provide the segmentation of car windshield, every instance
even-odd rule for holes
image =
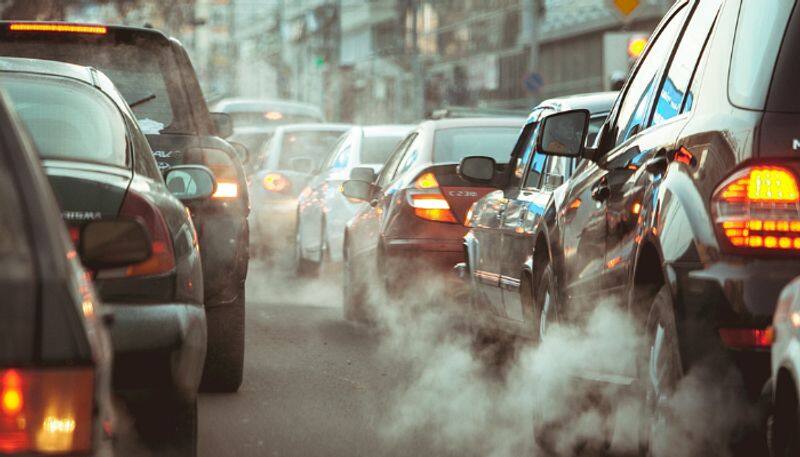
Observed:
[[[170,90],[167,75],[173,64],[170,53],[162,51],[158,46],[146,44],[137,45],[124,43],[59,41],[50,39],[7,42],[0,41],[0,55],[18,57],[25,57],[60,61],[97,68],[109,77],[126,100],[130,104],[143,132],[147,134],[156,134],[166,130],[175,131],[187,130],[174,105],[181,100],[180,91]]]
[[[112,102],[96,89],[88,85],[62,78],[4,73],[0,73],[0,86],[7,91],[16,110],[30,134],[41,157],[45,159],[59,159],[92,162],[120,166],[127,166],[126,128],[122,116]]]
[[[279,154],[278,169],[291,169],[294,159],[301,158],[307,158],[312,160],[315,169],[319,166],[320,162],[324,160],[343,132],[339,131],[322,130],[316,131],[311,130],[307,131],[290,131],[284,133]]]
[[[383,164],[394,149],[405,136],[367,136],[362,139],[360,162],[366,164]]]
[[[487,127],[483,126],[456,128],[449,128],[438,130],[435,134],[433,155],[435,163],[452,162],[459,162],[462,158],[470,156],[485,156],[492,157],[498,163],[507,162],[509,156],[517,141],[522,123],[520,123],[520,128],[504,127]]]

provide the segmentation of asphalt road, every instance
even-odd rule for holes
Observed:
[[[205,457],[246,456],[382,456],[442,455],[431,447],[430,431],[400,440],[388,437],[382,429],[391,398],[407,379],[403,363],[378,350],[381,336],[373,330],[348,324],[342,317],[340,290],[334,280],[310,284],[266,270],[263,265],[253,264],[248,279],[246,346],[244,383],[238,393],[219,395],[203,394],[200,401],[199,442],[200,455]]]

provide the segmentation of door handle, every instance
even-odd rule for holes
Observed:
[[[610,195],[610,189],[605,182],[601,182],[594,186],[591,192],[591,197],[595,200],[601,202],[605,201]]]

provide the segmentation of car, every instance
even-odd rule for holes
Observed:
[[[513,151],[503,162],[507,164],[502,173],[495,177],[496,164],[493,158],[477,156],[463,158],[458,170],[465,180],[485,185],[489,182],[494,190],[475,203],[466,222],[470,228],[464,239],[465,262],[459,265],[469,285],[471,301],[476,309],[475,324],[485,326],[484,330],[501,329],[515,336],[521,336],[539,340],[540,310],[533,307],[535,293],[548,294],[551,286],[549,274],[540,274],[534,285],[530,270],[534,248],[534,229],[539,226],[549,202],[553,199],[553,210],[557,212],[561,209],[564,185],[577,165],[577,160],[573,158],[545,156],[534,149],[540,120],[551,113],[576,109],[586,109],[590,111],[588,145],[595,139],[590,136],[599,130],[618,94],[613,92],[571,96],[544,101],[531,112]],[[544,303],[546,309],[548,301],[546,297],[535,301]]]
[[[282,247],[291,246],[294,242],[298,197],[313,175],[320,167],[341,136],[353,126],[346,124],[318,124],[292,124],[278,127],[258,155],[263,160],[256,165],[257,172],[253,176],[250,183],[250,193],[253,207],[251,216],[252,234],[252,242],[256,251],[264,258],[280,253]]]
[[[154,29],[84,24],[28,22],[0,22],[0,55],[55,60],[97,68],[111,79],[130,106],[150,145],[159,167],[164,170],[177,165],[196,164],[212,169],[217,181],[216,191],[212,198],[187,202],[197,230],[203,259],[204,300],[208,327],[208,349],[203,382],[204,390],[234,392],[242,383],[244,359],[245,282],[249,263],[249,201],[242,159],[233,146],[223,139],[233,132],[228,114],[213,114],[209,112],[194,70],[186,50],[178,41]]]
[[[421,271],[428,277],[450,277],[453,266],[464,260],[462,241],[467,229],[464,225],[467,211],[474,202],[492,190],[489,186],[465,181],[457,173],[458,162],[464,157],[479,154],[490,156],[499,161],[508,156],[524,123],[525,118],[470,118],[432,120],[424,121],[408,135],[392,154],[376,180],[352,179],[345,182],[342,191],[346,197],[366,202],[346,225],[344,239],[343,309],[346,320],[373,321],[375,317],[367,292],[368,287],[376,286],[394,296],[418,279]]]
[[[231,139],[243,144],[251,151],[263,151],[262,146],[269,140],[276,128],[282,125],[302,123],[325,123],[325,116],[320,108],[312,104],[290,100],[250,98],[225,98],[214,104],[214,110],[220,112],[227,113],[233,118],[234,132]],[[255,157],[253,163],[263,163],[263,156]]]
[[[774,457],[800,455],[800,414],[800,389],[800,336],[800,276],[786,286],[780,295],[774,317],[772,330],[774,339],[771,354],[773,407],[774,415],[771,429],[771,452]]]
[[[298,201],[295,243],[297,273],[302,276],[316,276],[324,262],[339,264],[342,260],[342,249],[345,225],[355,213],[361,202],[351,201],[342,195],[340,188],[343,182],[350,178],[352,173],[366,173],[367,179],[371,181],[377,174],[390,154],[414,126],[387,125],[381,126],[354,127],[343,135],[324,163],[299,195]]]
[[[565,193],[565,205],[537,230],[532,269],[535,278],[551,270],[557,294],[542,324],[545,328],[554,322],[579,320],[601,301],[616,301],[641,327],[645,336],[639,367],[618,378],[636,382],[647,407],[641,440],[658,448],[670,398],[684,375],[699,365],[715,374],[730,367],[737,368],[742,386],[739,397],[750,404],[755,415],[764,418],[764,393],[770,374],[770,340],[768,331],[781,289],[800,273],[800,213],[798,143],[795,125],[800,117],[800,99],[794,82],[800,39],[800,10],[793,1],[767,3],[747,0],[677,1],[658,26],[597,137],[594,149],[584,147],[590,113],[582,109],[552,114],[543,120],[537,145],[545,155],[584,158],[569,180]],[[760,420],[730,444],[740,452],[765,453]],[[705,360],[724,360],[728,363],[707,367]]]
[[[100,456],[112,456],[116,424],[111,393],[112,348],[107,328],[111,321],[108,309],[100,302],[92,284],[80,262],[79,255],[89,266],[107,262],[115,267],[124,268],[130,259],[141,256],[141,247],[120,237],[121,233],[143,236],[142,228],[131,221],[117,222],[91,222],[84,227],[83,243],[77,250],[71,243],[50,186],[40,167],[36,151],[4,93],[0,93],[0,239],[0,284],[4,294],[0,309],[0,414],[0,454],[29,455],[51,453]]]
[[[215,189],[214,175],[205,167],[195,165],[173,166],[163,178],[148,144],[127,104],[109,79],[97,70],[53,61],[0,57],[0,82],[35,145],[74,243],[87,249],[102,251],[94,256],[112,260],[88,262],[100,297],[116,321],[111,333],[114,350],[114,390],[144,411],[134,417],[146,440],[154,434],[166,434],[170,441],[192,455],[196,444],[197,397],[206,351],[206,317],[203,305],[203,273],[195,228],[186,207],[167,188],[187,202],[211,197]],[[89,229],[94,223],[115,222],[124,230],[126,222],[137,221],[144,225],[138,232],[108,232],[109,241]],[[143,255],[128,262],[112,261],[137,246]],[[130,244],[117,251],[120,237]],[[96,244],[82,239],[89,232]]]

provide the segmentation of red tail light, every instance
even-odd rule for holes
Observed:
[[[92,444],[94,381],[93,369],[88,368],[68,369],[0,369],[0,454],[11,453],[83,453],[91,450]]]
[[[727,179],[717,188],[712,199],[712,210],[716,227],[724,244],[729,247],[757,251],[779,251],[789,252],[800,251],[800,197],[797,180],[793,172],[786,168],[774,166],[753,166],[739,171]]]
[[[723,342],[727,347],[743,349],[748,348],[768,348],[772,345],[774,333],[772,327],[765,329],[735,328],[725,328],[719,329],[720,336]]]
[[[203,164],[209,168],[214,174],[217,184],[217,188],[211,199],[218,200],[227,200],[239,198],[239,175],[234,161],[224,151],[216,149],[204,149],[192,149],[187,152],[187,156],[191,162],[198,162]]]
[[[129,190],[126,196],[120,211],[120,216],[136,218],[142,221],[150,234],[152,245],[152,253],[149,259],[125,268],[124,276],[128,277],[141,276],[152,276],[171,272],[175,267],[175,260],[171,236],[166,223],[160,211],[148,201],[133,191]]]
[[[452,212],[449,204],[440,191],[438,182],[434,174],[430,172],[426,172],[418,177],[414,183],[414,187],[408,190],[408,202],[414,209],[415,215],[423,219],[437,222],[458,223]]]
[[[290,191],[291,187],[291,181],[281,174],[272,172],[274,173],[267,173],[262,180],[262,184],[264,189],[268,191],[279,193],[285,193]]]

